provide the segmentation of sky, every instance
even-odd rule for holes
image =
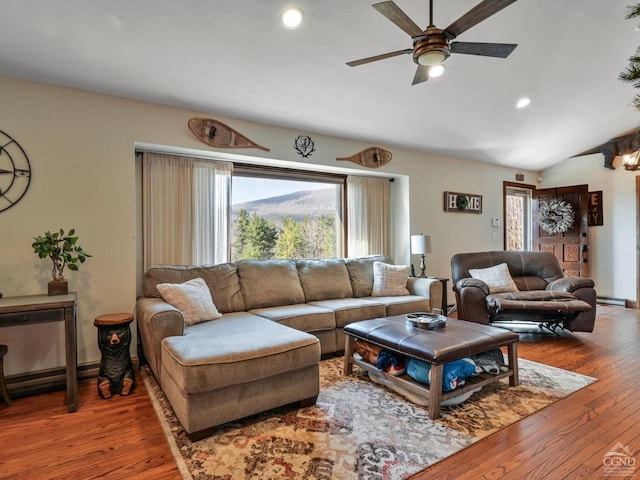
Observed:
[[[245,177],[234,177],[232,187],[232,205],[260,199],[283,195],[305,190],[314,190],[331,188],[331,186],[324,183],[295,181]]]

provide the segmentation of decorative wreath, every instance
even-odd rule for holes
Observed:
[[[460,210],[465,210],[467,209],[469,204],[469,200],[467,196],[465,195],[457,195],[456,198],[456,207]]]
[[[543,230],[550,234],[564,233],[574,224],[574,212],[572,206],[567,201],[555,200],[545,201],[540,203],[538,218],[538,222]]]

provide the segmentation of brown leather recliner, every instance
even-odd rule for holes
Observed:
[[[595,324],[596,308],[596,293],[593,280],[586,278],[565,277],[559,261],[553,254],[545,252],[491,251],[487,252],[463,253],[454,255],[451,260],[452,281],[457,303],[458,317],[464,320],[485,324],[508,321],[527,321],[534,322],[555,332],[558,327],[572,331],[592,332]],[[491,292],[488,284],[477,278],[473,278],[468,270],[494,267],[503,263],[506,265],[518,291],[498,293]]]

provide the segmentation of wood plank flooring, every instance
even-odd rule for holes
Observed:
[[[551,335],[522,335],[518,349],[520,357],[598,378],[597,382],[491,436],[414,476],[411,480],[466,479],[510,480],[515,479],[575,479],[640,478],[640,339],[640,311],[615,307],[599,306],[594,333],[563,333],[557,338]],[[619,442],[629,447],[638,464],[635,468],[635,476],[617,477],[605,477],[603,456]]]
[[[142,379],[138,378],[136,390],[128,397],[115,396],[110,399],[101,399],[98,395],[95,381],[79,384],[78,403],[78,412],[66,413],[65,392],[60,391],[15,399],[11,407],[0,404],[0,479],[56,480],[61,479],[85,480],[111,478],[123,479],[177,480],[181,478]]]
[[[601,306],[599,310],[595,331],[591,333],[563,333],[559,336],[522,334],[519,349],[520,357],[596,377],[600,380],[414,476],[411,480],[458,479],[604,479],[603,456],[619,442],[628,447],[640,465],[640,374],[638,370],[640,353],[640,310]],[[172,480],[181,478],[143,384],[140,378],[134,395],[103,400],[98,397],[94,382],[79,385],[79,412],[67,415],[63,391],[17,399],[10,408],[0,404],[0,479],[91,479],[102,478]],[[640,466],[636,466],[636,476],[640,479]]]

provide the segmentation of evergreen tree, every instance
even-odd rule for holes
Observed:
[[[296,222],[292,216],[283,217],[282,223],[282,227],[278,236],[276,248],[276,258],[280,258],[284,259],[291,258],[305,258],[305,242],[303,236],[303,230],[300,223]]]
[[[321,227],[322,235],[322,254],[323,258],[330,258],[335,257],[337,253],[336,236],[336,221],[335,215],[322,214],[318,220]]]
[[[278,232],[276,226],[270,221],[254,213],[249,216],[249,221],[246,230],[246,244],[240,257],[242,259],[268,259],[273,258],[274,250],[278,236]]]
[[[249,215],[246,209],[243,208],[239,210],[238,215],[233,227],[232,260],[233,262],[244,257],[244,252],[247,242],[246,236],[249,223]]]
[[[629,60],[629,64],[626,69],[619,75],[619,79],[632,84],[634,88],[639,89],[640,87],[640,48],[638,48],[633,56]],[[635,6],[629,6],[629,12],[625,18],[627,19],[631,19],[640,17],[640,4],[636,4]],[[640,94],[636,94],[633,101],[634,107],[638,110],[640,110]]]

